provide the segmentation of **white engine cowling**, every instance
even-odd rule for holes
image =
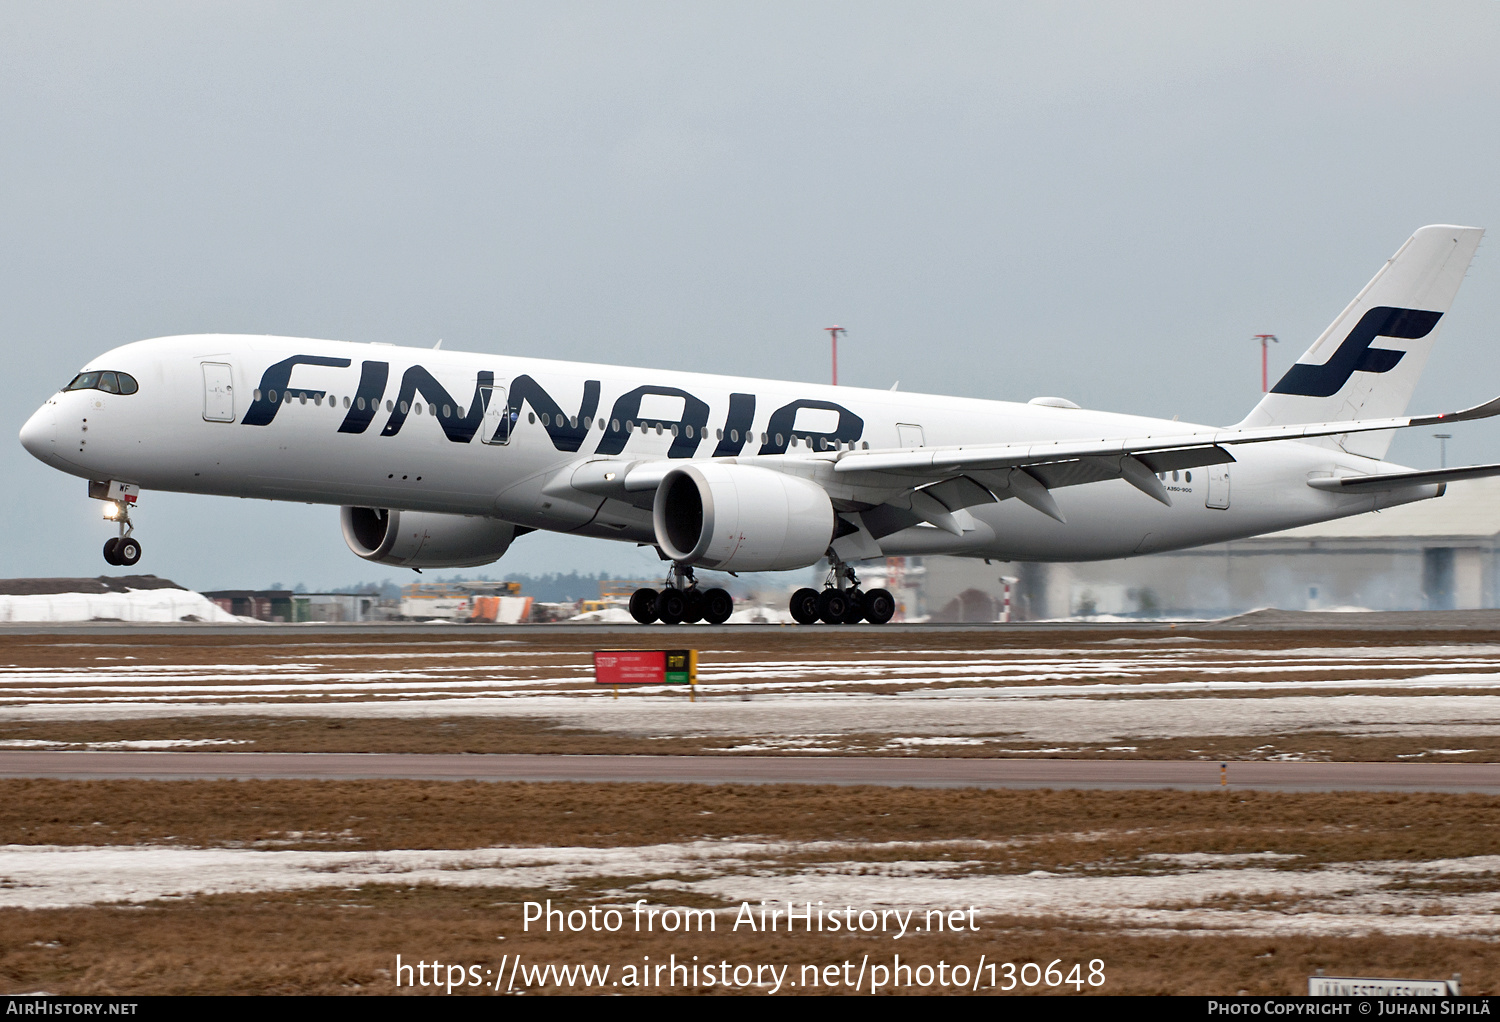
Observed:
[[[488,564],[503,556],[516,534],[518,528],[511,523],[483,517],[344,506],[341,510],[341,525],[346,544],[358,556],[378,563],[410,567],[467,567]]]
[[[825,554],[833,535],[837,518],[825,489],[803,478],[757,467],[707,462],[675,467],[664,476],[655,494],[653,521],[657,543],[670,559],[714,569],[733,571],[789,570],[813,565]]]

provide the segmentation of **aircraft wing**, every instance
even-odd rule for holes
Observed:
[[[1235,429],[1201,430],[1166,435],[890,451],[840,451],[833,466],[836,473],[867,473],[864,478],[905,479],[909,489],[889,503],[914,520],[923,520],[956,535],[962,532],[953,512],[978,504],[1015,498],[1062,523],[1066,519],[1049,491],[1056,488],[1120,477],[1151,498],[1171,507],[1171,497],[1156,473],[1233,462],[1229,446],[1450,423],[1500,415],[1500,397],[1457,412],[1390,418]],[[1439,478],[1417,473],[1313,481],[1310,485],[1350,492],[1387,489],[1426,482],[1500,474],[1500,467],[1481,466]]]
[[[1500,396],[1490,401],[1461,411],[1430,415],[1236,429],[1231,428],[1149,436],[912,449],[895,451],[845,452],[839,455],[835,467],[836,472],[876,471],[940,477],[972,470],[1019,468],[1073,459],[1165,454],[1196,448],[1204,450],[1219,446],[1316,437],[1450,423],[1500,415]]]

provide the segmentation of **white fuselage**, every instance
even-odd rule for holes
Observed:
[[[140,389],[129,395],[86,390],[60,392],[47,400],[21,432],[26,448],[52,466],[87,479],[120,481],[148,489],[495,517],[526,527],[645,543],[655,542],[650,510],[624,500],[584,492],[569,485],[577,466],[592,459],[734,458],[740,464],[780,465],[821,480],[840,451],[1026,442],[1113,435],[1182,434],[1183,423],[1078,409],[396,346],[258,336],[196,335],[142,341],[111,350],[84,368],[131,373]],[[1119,478],[1055,489],[1065,525],[1012,498],[959,511],[962,536],[921,524],[878,538],[886,555],[946,553],[1014,560],[1082,560],[1112,558],[1239,538],[1435,496],[1441,488],[1427,484],[1378,494],[1336,494],[1306,486],[1308,478],[1395,468],[1316,443],[1283,441],[1235,446],[1235,464],[1163,475],[1173,506],[1163,506]]]

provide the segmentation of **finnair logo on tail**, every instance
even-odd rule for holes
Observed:
[[[1416,339],[1424,337],[1432,331],[1443,314],[1437,312],[1381,306],[1369,310],[1348,335],[1331,358],[1323,365],[1296,364],[1272,389],[1272,393],[1319,397],[1329,397],[1339,392],[1355,372],[1385,373],[1395,367],[1405,355],[1404,351],[1370,347],[1375,338]]]

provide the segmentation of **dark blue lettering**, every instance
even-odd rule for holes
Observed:
[[[555,448],[570,453],[578,451],[589,430],[589,424],[597,410],[600,394],[600,381],[586,380],[577,418],[569,420],[557,402],[529,375],[522,375],[514,380],[510,388],[508,402],[508,421],[517,424],[523,404],[529,403],[536,413],[542,415],[545,428]]]
[[[744,446],[750,442],[756,403],[756,395],[732,392],[722,436],[714,452],[713,457],[728,457],[740,454]]]
[[[603,455],[618,455],[623,451],[629,434],[625,427],[627,423],[666,430],[676,427],[675,436],[668,452],[668,458],[689,458],[694,455],[703,438],[709,414],[708,404],[690,393],[676,388],[645,385],[626,393],[615,402],[609,421],[605,424],[606,432],[595,453]],[[684,409],[681,419],[639,418],[641,400],[648,395],[684,399]]]
[[[260,384],[260,396],[253,399],[243,419],[241,424],[256,425],[267,425],[273,421],[289,383],[293,367],[297,365],[312,365],[344,368],[352,364],[350,359],[346,359],[307,355],[297,355],[272,365],[264,371]],[[296,394],[320,400],[325,392],[321,390],[297,390]]]
[[[350,410],[339,428],[339,432],[359,434],[365,432],[376,414],[386,386],[390,365],[384,362],[364,361],[356,393],[351,402]]]
[[[405,370],[395,406],[382,432],[381,436],[395,436],[406,420],[416,395],[420,394],[429,404],[453,406],[458,403],[435,378],[422,366],[418,365]],[[493,386],[493,372],[485,370],[477,372],[477,381],[467,414],[462,417],[456,415],[436,416],[449,441],[468,444],[483,421],[487,400]]]
[[[804,409],[830,410],[838,412],[838,422],[833,432],[798,431],[795,436],[805,439],[813,450],[828,450],[838,443],[856,441],[862,436],[863,420],[853,412],[836,403],[813,400],[796,400],[774,411],[767,424],[766,441],[758,452],[763,455],[785,453],[790,443],[798,411]]]

